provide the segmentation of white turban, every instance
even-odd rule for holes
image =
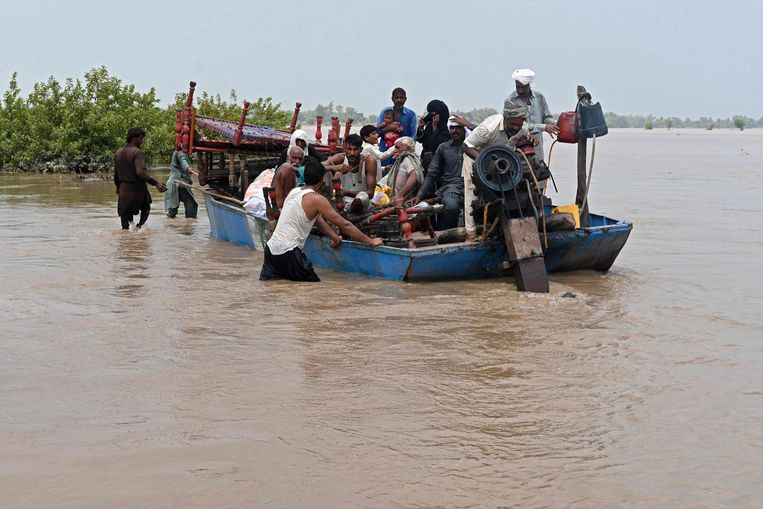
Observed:
[[[465,132],[465,137],[467,137],[471,134],[471,130],[467,127],[463,126],[455,121],[455,116],[451,116],[448,118],[447,125],[448,129],[449,129],[454,126],[459,126],[464,128]]]
[[[532,70],[528,69],[516,69],[512,74],[512,79],[519,82],[524,85],[528,85],[532,83],[535,78],[535,74]]]

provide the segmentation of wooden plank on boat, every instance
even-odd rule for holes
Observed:
[[[501,213],[501,226],[509,260],[513,262],[518,262],[514,272],[517,286],[520,291],[543,293],[549,293],[549,286],[537,224],[534,218],[508,219]]]

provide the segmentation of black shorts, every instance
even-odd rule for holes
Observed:
[[[280,255],[273,255],[266,244],[263,265],[259,279],[264,281],[265,280],[286,279],[294,281],[298,281],[319,282],[320,280],[314,270],[311,262],[301,249],[297,247]]]

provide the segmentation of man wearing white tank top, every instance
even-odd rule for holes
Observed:
[[[350,222],[340,216],[325,197],[318,192],[324,184],[325,167],[316,160],[310,160],[305,165],[305,186],[293,188],[286,197],[275,230],[266,245],[263,267],[260,276],[260,280],[284,279],[315,282],[320,281],[313,268],[312,264],[302,250],[308,235],[314,225],[332,241],[332,247],[339,248],[342,238],[325,221],[329,221],[338,227],[342,233],[351,239],[373,246],[383,245],[380,238],[370,238],[359,230]]]

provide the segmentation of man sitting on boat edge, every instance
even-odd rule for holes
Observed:
[[[393,200],[397,199],[401,203],[407,199],[414,196],[424,178],[424,169],[420,158],[415,152],[415,140],[410,137],[402,137],[397,139],[394,146],[397,152],[394,163],[391,169],[381,182],[384,185],[388,186],[391,190],[390,198]]]
[[[321,163],[311,158],[306,164],[304,173],[305,185],[291,190],[285,199],[279,220],[274,232],[266,244],[263,265],[259,280],[284,279],[315,282],[320,281],[310,261],[302,250],[313,226],[331,239],[332,247],[337,248],[341,243],[341,236],[331,229],[326,220],[337,226],[343,234],[354,240],[373,246],[383,245],[381,239],[368,237],[336,212],[329,201],[319,192],[325,184],[325,168]]]

